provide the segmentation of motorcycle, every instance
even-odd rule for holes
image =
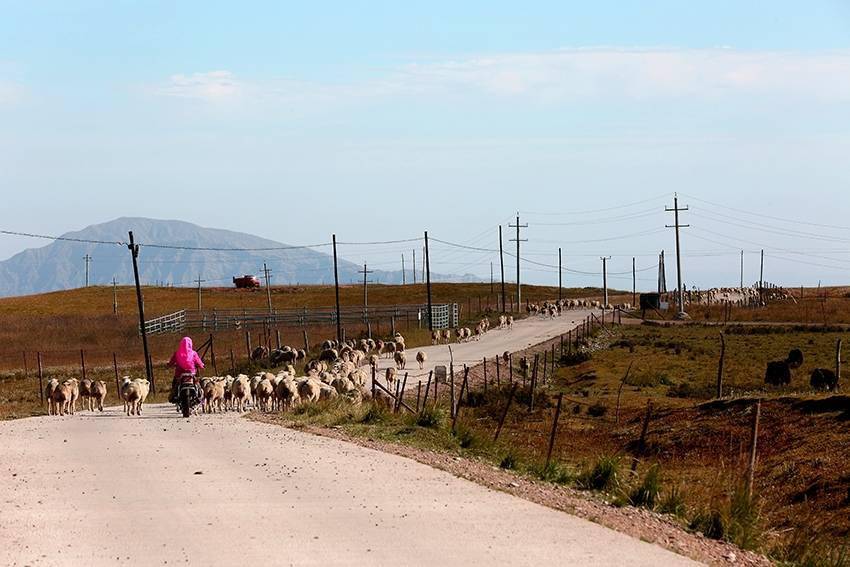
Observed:
[[[186,418],[190,417],[192,411],[200,402],[197,388],[193,381],[181,381],[178,387],[177,399],[177,403],[182,414]]]

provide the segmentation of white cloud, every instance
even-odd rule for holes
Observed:
[[[713,98],[727,96],[772,96],[839,101],[850,100],[850,51],[817,52],[745,51],[726,48],[708,49],[637,49],[593,48],[459,58],[454,60],[410,63],[390,71],[383,78],[351,83],[325,83],[278,79],[262,80],[237,79],[231,71],[215,71],[172,76],[167,84],[155,89],[158,94],[211,101],[243,99],[295,103],[333,102],[426,95],[489,97],[505,99],[526,99],[552,103],[603,98],[630,99]]]
[[[190,75],[178,74],[172,75],[167,84],[155,89],[155,92],[162,95],[183,98],[213,101],[231,99],[243,95],[249,86],[236,80],[231,72],[224,70],[217,70],[208,72],[194,73]]]

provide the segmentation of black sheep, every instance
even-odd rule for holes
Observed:
[[[810,383],[811,387],[816,390],[837,390],[838,379],[835,372],[833,370],[820,368],[815,368],[811,374]]]
[[[791,380],[791,374],[789,362],[784,360],[782,361],[773,361],[768,363],[765,376],[765,383],[774,386],[780,386],[789,384]]]

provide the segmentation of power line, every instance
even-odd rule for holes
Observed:
[[[642,200],[622,205],[590,210],[563,212],[535,212],[523,211],[523,214],[529,215],[552,216],[567,216],[597,213],[626,208],[659,200],[667,197],[670,193],[666,193]]]
[[[67,241],[71,242],[95,244],[124,246],[128,245],[126,241],[108,241],[76,238],[61,236],[54,236],[31,233],[20,232],[5,230],[0,230],[0,234],[14,236],[18,236],[51,240],[56,241]]]
[[[795,224],[800,224],[825,228],[830,228],[844,230],[850,230],[850,227],[837,225],[817,223],[795,219],[791,219],[758,213],[728,206],[719,204],[684,193],[682,194],[694,200],[708,204],[716,207],[754,216]]]

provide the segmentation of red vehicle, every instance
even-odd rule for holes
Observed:
[[[245,289],[260,288],[260,281],[256,276],[252,275],[244,275],[240,277],[233,277],[233,282],[237,289]]]

